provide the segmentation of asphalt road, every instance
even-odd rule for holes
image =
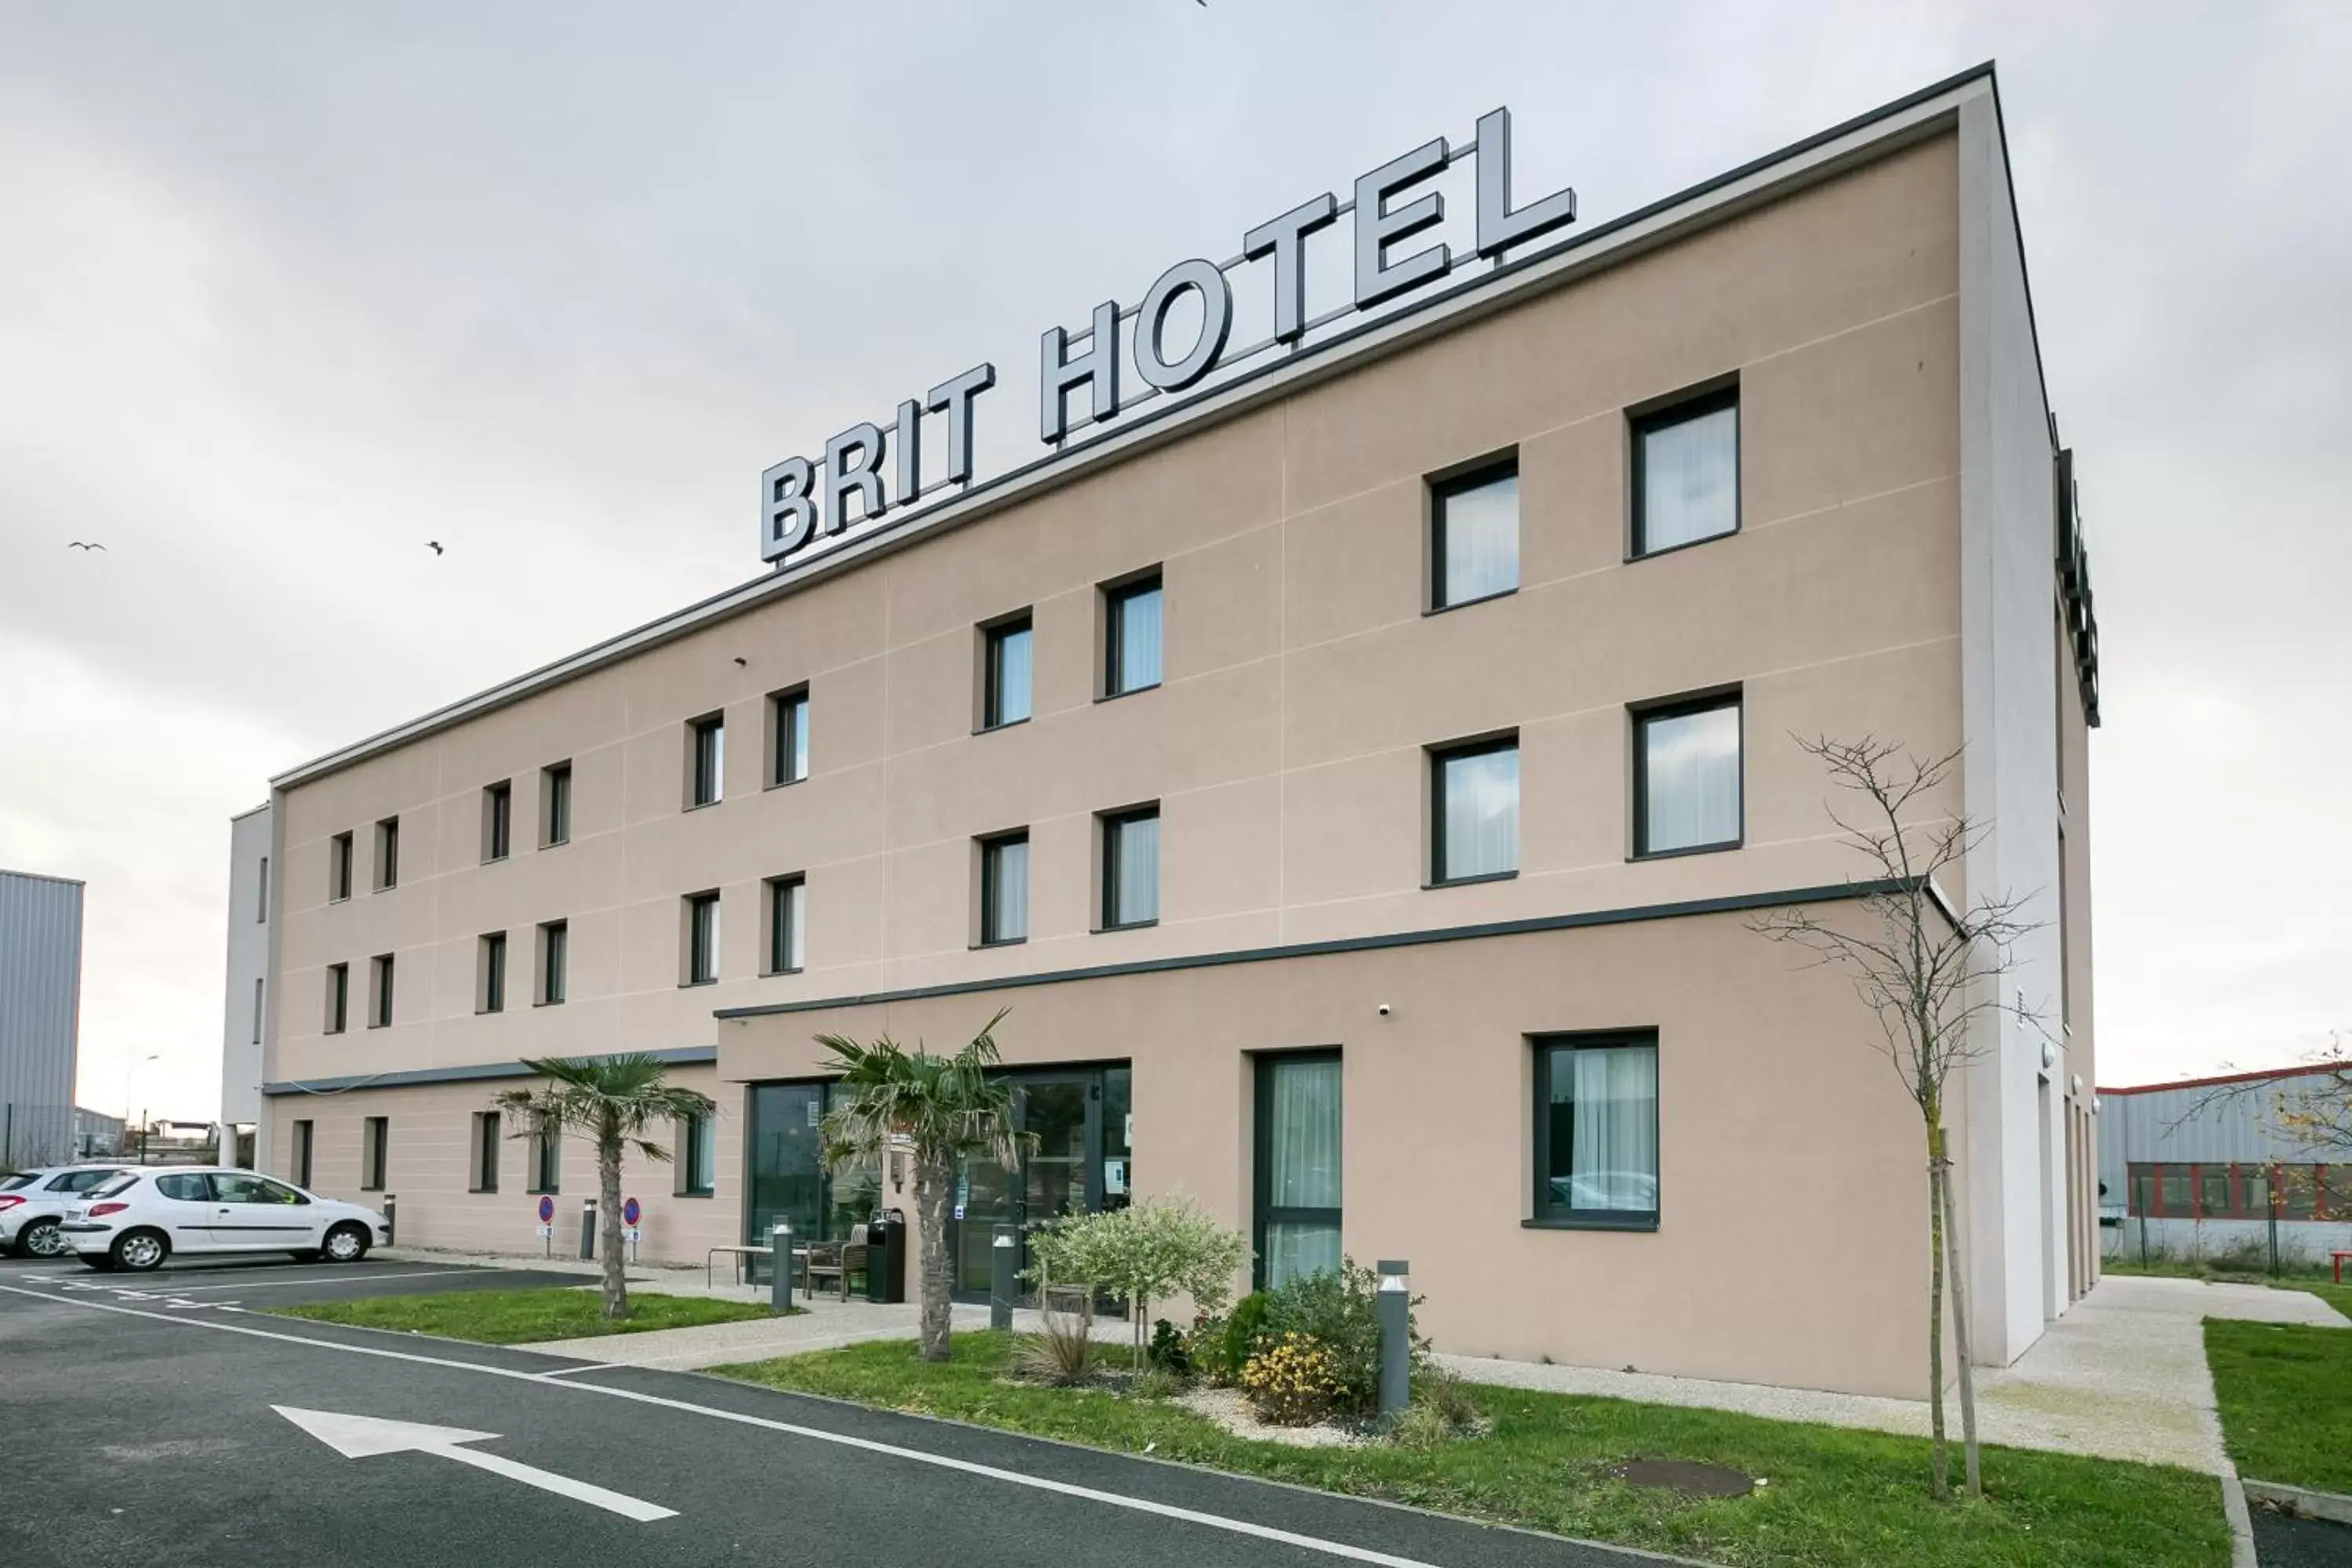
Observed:
[[[546,1275],[377,1261],[349,1268],[241,1263],[192,1264],[131,1279],[53,1265],[0,1268],[0,1563],[23,1568],[233,1564],[236,1568],[428,1568],[803,1561],[846,1568],[955,1563],[961,1568],[1033,1568],[1044,1562],[1158,1568],[1321,1568],[1349,1561],[1409,1568],[1633,1568],[1659,1559],[1181,1468],[857,1408],[696,1375],[595,1367],[522,1352],[273,1318],[255,1309],[323,1296],[544,1283]],[[368,1422],[460,1429],[436,1436]]]
[[[2284,1516],[2256,1508],[2251,1515],[2260,1568],[2352,1568],[2352,1527]]]

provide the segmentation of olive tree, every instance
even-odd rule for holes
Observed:
[[[1220,1312],[1230,1299],[1234,1279],[1250,1257],[1247,1239],[1202,1211],[1190,1196],[1171,1194],[1141,1199],[1118,1210],[1065,1215],[1034,1227],[1029,1239],[1034,1262],[1029,1275],[1034,1284],[1076,1283],[1125,1297],[1131,1305],[1133,1364],[1139,1370],[1146,1360],[1150,1301],[1185,1294],[1204,1312]]]

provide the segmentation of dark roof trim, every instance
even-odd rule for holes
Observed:
[[[2133,1096],[2304,1077],[2341,1076],[2347,1069],[2341,1064],[2323,1061],[2291,1067],[2243,1071],[2158,1083],[2123,1087],[2099,1087],[2094,1090],[2097,1096]]]
[[[971,521],[1015,500],[1092,471],[1089,457],[1104,462],[1168,439],[1197,420],[1204,427],[1352,367],[1357,344],[1376,357],[1457,328],[1478,316],[1518,302],[1522,278],[1528,294],[1584,277],[1578,253],[1885,121],[1901,118],[1980,79],[1994,82],[1989,61],[1661,199],[1494,266],[1472,270],[1402,308],[1360,322],[1217,383],[1181,401],[1159,404],[965,489],[952,500],[887,519],[813,559],[787,563],[751,580],[290,769],[271,780],[275,790],[291,788],[756,606],[933,531]],[[1793,185],[1693,214],[1690,226],[1670,225],[1594,258],[1591,267],[1604,267],[1789,194]],[[1791,175],[1809,184],[1892,153],[1946,126],[1932,122],[1890,132],[1890,140]]]
[[[1903,889],[1900,880],[1844,883],[1461,926],[1041,972],[882,992],[766,1004],[717,1010],[717,1020],[734,1022],[760,1016],[887,1004],[1108,978],[1337,954],[1749,910],[1894,893]]]
[[[303,1080],[282,1080],[263,1083],[259,1091],[265,1096],[279,1097],[301,1094],[326,1095],[362,1089],[398,1088],[443,1083],[522,1079],[535,1076],[519,1060],[503,1061]],[[704,1065],[717,1062],[716,1046],[697,1046],[659,1049],[643,1053],[668,1065]]]

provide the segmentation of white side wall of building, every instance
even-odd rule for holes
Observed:
[[[226,1128],[249,1123],[257,1128],[256,1166],[267,1168],[260,1141],[264,1053],[261,1037],[268,1015],[264,989],[269,963],[269,937],[276,889],[271,884],[272,807],[265,805],[231,820],[231,856],[223,1030],[221,1121]],[[234,1162],[234,1141],[225,1137],[222,1160]]]

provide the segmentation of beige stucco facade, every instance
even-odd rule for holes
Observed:
[[[676,1196],[670,1172],[633,1168],[649,1257],[690,1260],[744,1232],[745,1084],[818,1075],[817,1032],[960,1042],[1001,1005],[1007,1061],[1129,1064],[1136,1191],[1186,1190],[1239,1226],[1250,1224],[1254,1053],[1337,1047],[1344,1071],[1344,1244],[1353,1256],[1409,1258],[1436,1343],[1453,1351],[1892,1394],[1916,1389],[1926,1267],[1918,1123],[1848,985],[1748,930],[1746,908],[1864,873],[1827,821],[1823,776],[1790,736],[1877,734],[1929,755],[1975,742],[1966,668],[1967,117],[1959,109],[1775,195],[1283,395],[1198,419],[1154,445],[604,661],[279,781],[267,1148],[287,1173],[292,1121],[310,1120],[314,1185],[356,1195],[362,1118],[386,1116],[403,1241],[449,1247],[535,1247],[520,1142],[492,1194],[469,1192],[468,1129],[513,1062],[531,1056],[668,1049],[721,1106],[714,1195]],[[1530,1036],[1610,1027],[1656,1032],[1659,1223],[1626,1233],[1531,1228]],[[1683,694],[1737,689],[1742,709],[1740,845],[1664,859],[1632,855],[1632,711]],[[1629,410],[1714,384],[1738,387],[1739,531],[1655,558],[1628,560]],[[1519,742],[1517,875],[1469,886],[1429,887],[1429,747],[1509,731]],[[1501,453],[1517,458],[1519,569],[1515,594],[1428,615],[1429,478]],[[2053,679],[2066,788],[2065,1018],[2090,1084],[2084,712]],[[1164,591],[1164,679],[1155,689],[1099,700],[1101,584],[1156,567]],[[1098,931],[1097,815],[1145,803],[1160,808],[1157,923]],[[976,733],[978,627],[1025,609],[1034,625],[1034,717]],[[976,841],[1014,828],[1030,835],[1026,942],[977,946]],[[2063,1077],[2058,1307],[2088,1285],[2090,1118]],[[769,694],[807,688],[809,776],[767,788]],[[805,879],[805,963],[765,974],[764,883]],[[687,810],[689,723],[725,719],[724,800]],[[684,984],[684,899],[720,893],[718,980]],[[559,920],[570,933],[566,999],[532,1005],[534,931]],[[543,769],[571,765],[571,839],[540,848]],[[512,785],[512,853],[484,863],[483,790]],[[507,932],[507,1007],[480,1013],[480,939]],[[364,1027],[370,961],[390,952],[397,977],[391,1026]],[[1999,1187],[1969,1222],[1979,1248],[2020,1245]],[[399,819],[400,885],[373,891],[373,825]],[[328,964],[351,965],[350,1027],[326,1033]],[[560,1235],[593,1184],[584,1149],[563,1170]],[[331,838],[356,845],[353,897],[330,899]],[[1985,1089],[1957,1120],[2010,1117],[2008,1091]],[[1927,812],[1989,811],[1958,778]]]

